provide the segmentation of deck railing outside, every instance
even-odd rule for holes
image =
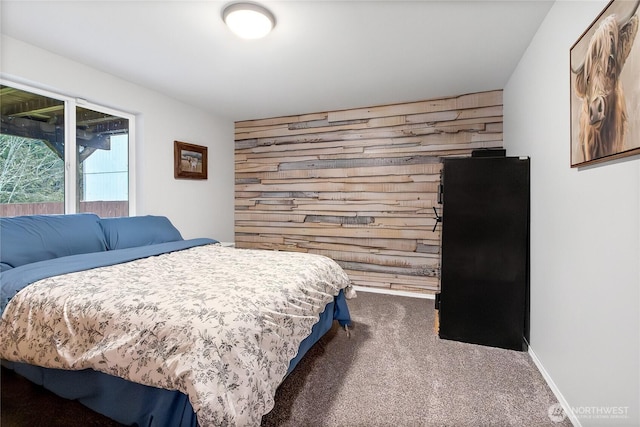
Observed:
[[[50,203],[35,203],[13,204],[0,204],[0,217],[5,217],[25,215],[48,214],[60,214],[64,213],[64,206],[62,202],[54,202]],[[89,212],[94,213],[101,217],[115,217],[128,216],[129,212],[128,201],[94,201],[90,202],[80,202],[80,212]]]

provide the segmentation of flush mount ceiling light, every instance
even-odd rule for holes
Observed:
[[[241,2],[243,3],[232,3],[224,8],[222,16],[224,21],[231,30],[237,35],[242,38],[249,39],[257,39],[266,36],[272,29],[275,25],[275,18],[271,12],[265,8],[255,3]]]

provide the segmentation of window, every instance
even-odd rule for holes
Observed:
[[[0,85],[1,126],[0,131],[0,216],[88,212],[93,212],[102,217],[127,216],[134,213],[131,199],[133,184],[132,164],[134,117],[128,114],[74,99],[9,83]]]
[[[99,112],[94,105],[93,108],[76,107],[76,155],[77,177],[75,204],[76,212],[94,212],[103,217],[127,216],[129,212],[129,134],[130,120],[114,113],[103,109]]]

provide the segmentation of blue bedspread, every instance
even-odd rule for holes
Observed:
[[[77,381],[70,381],[66,371],[38,368],[19,363],[10,363],[11,367],[24,375],[63,396],[77,399],[93,409],[126,424],[135,423],[139,425],[196,425],[196,419],[188,398],[180,392],[164,390],[137,384],[115,377],[89,370],[77,372],[70,375],[78,376]],[[198,246],[208,245],[217,241],[210,239],[194,239],[132,248],[64,257],[33,263],[8,270],[0,273],[0,304],[3,312],[8,303],[18,292],[29,284],[48,277],[113,265]],[[296,357],[290,363],[288,373],[292,370],[306,352],[331,326],[333,320],[338,320],[341,325],[350,324],[350,317],[342,289],[333,302],[329,304],[312,331],[311,335],[301,343]],[[142,389],[147,389],[141,401],[134,404],[135,408],[123,409],[120,395],[138,395]],[[95,384],[97,388],[86,389],[78,389],[77,384]]]
[[[2,361],[3,366],[13,370],[33,382],[67,399],[76,400],[95,411],[126,425],[133,425],[148,427],[198,427],[198,422],[188,397],[179,391],[161,389],[130,382],[126,380],[89,369],[77,371],[43,368],[22,363]],[[350,323],[350,317],[343,290],[330,305],[320,316],[320,321],[313,327],[311,335],[301,343],[297,356],[291,360],[288,373],[292,371],[311,347],[330,329],[334,319],[338,320],[343,326]]]

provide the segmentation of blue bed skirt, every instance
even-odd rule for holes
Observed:
[[[2,361],[3,366],[13,369],[16,373],[66,399],[76,400],[91,409],[125,425],[136,425],[140,427],[162,427],[166,426],[197,427],[197,419],[187,396],[179,391],[166,390],[135,383],[113,376],[89,369],[81,371],[72,371],[43,368],[21,363]],[[330,329],[335,319],[343,326],[350,324],[350,316],[343,291],[340,291],[339,295],[328,305],[320,316],[319,322],[315,324],[309,337],[302,341],[297,356],[290,362],[288,373],[292,371],[309,349]]]

